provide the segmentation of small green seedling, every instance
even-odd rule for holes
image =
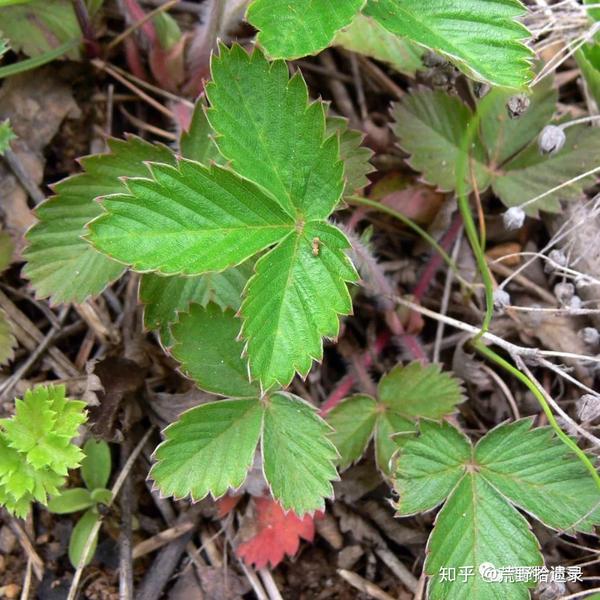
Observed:
[[[82,564],[82,556],[92,530],[99,518],[101,505],[109,504],[112,498],[112,492],[106,488],[111,472],[111,462],[110,449],[106,441],[89,439],[84,446],[83,450],[85,455],[81,465],[81,474],[86,487],[66,489],[49,501],[48,507],[51,512],[58,514],[66,514],[85,510],[72,531],[69,546],[69,558],[74,568]],[[83,565],[87,565],[93,557],[97,546],[98,536],[96,532]]]

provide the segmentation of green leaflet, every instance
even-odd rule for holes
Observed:
[[[399,37],[387,30],[376,20],[359,13],[351,23],[336,34],[333,44],[358,53],[366,55],[389,64],[398,72],[411,76],[422,66],[421,57],[423,49],[410,41]]]
[[[165,430],[165,441],[155,451],[156,462],[149,476],[155,480],[162,493],[180,498],[190,495],[194,501],[200,500],[210,493],[216,498],[225,494],[229,489],[241,486],[251,465],[260,434],[262,421],[262,409],[258,398],[221,401],[205,404],[185,412],[178,421]]]
[[[591,532],[600,521],[600,493],[582,463],[576,460],[567,447],[556,440],[550,427],[531,429],[532,419],[523,420],[496,428],[488,433],[476,446],[475,453],[478,462],[482,464],[481,475],[512,502],[552,528],[572,533],[576,531]]]
[[[493,90],[480,102],[481,118],[479,133],[471,150],[473,173],[480,193],[490,186],[506,206],[516,206],[574,178],[597,166],[594,160],[600,150],[600,140],[594,129],[583,126],[569,127],[566,131],[567,139],[563,148],[554,154],[541,155],[537,146],[537,137],[554,112],[557,95],[547,78],[532,91],[530,108],[517,119],[508,119],[505,105],[511,93],[501,90]],[[402,147],[412,155],[409,162],[414,169],[420,171],[428,182],[446,191],[454,189],[456,182],[455,166],[466,129],[473,116],[470,110],[458,99],[442,93],[425,90],[408,95],[394,107],[395,132]],[[569,200],[579,197],[583,188],[591,182],[591,178],[583,178],[523,208],[530,216],[538,216],[540,210],[554,212],[559,210],[561,200]],[[466,182],[467,190],[471,188],[471,178]]]
[[[316,53],[328,46],[337,31],[348,24],[364,4],[366,0],[345,0],[341,2],[334,0],[296,0],[293,4],[286,0],[254,0],[248,9],[247,18],[250,23],[260,30],[258,41],[271,57],[290,59]]]
[[[247,364],[242,358],[243,344],[236,340],[241,323],[230,310],[224,311],[214,304],[208,304],[205,308],[197,304],[192,304],[187,312],[179,313],[179,319],[172,327],[174,345],[171,351],[173,356],[182,364],[182,370],[195,381],[200,388],[213,393],[231,397],[257,397],[260,391],[257,385],[250,382]]]
[[[180,150],[183,157],[201,163],[206,164],[212,161],[219,163],[222,158],[212,138],[213,132],[205,113],[206,105],[204,97],[200,97],[195,104],[189,129],[181,134],[180,139]]]
[[[393,115],[395,123],[394,131],[398,138],[400,146],[411,155],[409,165],[415,170],[421,173],[427,182],[434,184],[442,191],[452,191],[456,184],[455,164],[462,138],[465,134],[471,115],[469,108],[458,98],[452,97],[441,91],[423,90],[405,96],[402,101],[394,106]],[[476,140],[472,153],[473,172],[479,189],[489,186],[489,175],[485,167],[485,151],[480,141]],[[466,180],[467,188],[471,189],[471,182]]]
[[[76,568],[83,561],[84,566],[89,564],[93,558],[97,547],[98,539],[98,533],[96,533],[93,539],[87,555],[84,560],[83,554],[90,536],[100,517],[95,508],[89,508],[78,521],[71,534],[69,546],[69,558],[72,565]]]
[[[299,515],[316,510],[324,510],[324,498],[333,497],[333,488],[331,481],[338,478],[334,463],[337,456],[336,449],[326,435],[329,431],[329,426],[316,414],[316,409],[297,396],[282,392],[272,394],[265,410],[262,448],[265,476],[273,494],[285,510],[291,509]]]
[[[361,395],[352,396],[344,400],[328,414],[327,420],[334,430],[331,438],[340,455],[339,467],[345,469],[360,458],[364,452],[370,439],[374,436],[376,458],[379,469],[385,474],[390,475],[392,457],[398,449],[398,441],[391,438],[398,433],[415,432],[415,420],[422,418],[439,419],[454,412],[456,405],[464,400],[463,390],[460,382],[447,373],[442,373],[438,365],[424,366],[417,361],[404,366],[399,365],[382,377],[378,385],[378,396],[377,400],[369,396]]]
[[[240,312],[244,318],[242,334],[245,338],[251,373],[265,389],[290,383],[295,370],[305,376],[314,360],[322,358],[322,336],[335,337],[339,329],[339,314],[349,314],[352,306],[346,283],[357,279],[357,275],[345,252],[350,245],[342,232],[325,221],[342,197],[344,165],[340,159],[338,135],[326,136],[324,105],[320,102],[309,103],[306,86],[300,75],[289,79],[285,62],[268,63],[258,51],[249,57],[238,45],[230,50],[223,47],[212,65],[213,80],[206,89],[211,105],[209,116],[221,154],[229,160],[235,171],[213,165],[210,169],[190,161],[181,160],[176,168],[154,163],[151,168],[152,179],[129,179],[129,193],[104,198],[105,213],[90,224],[89,240],[103,252],[141,271],[194,275],[224,270],[270,248],[256,263],[256,274],[249,280]],[[355,136],[345,141],[349,154],[365,158],[358,151]]]
[[[579,461],[548,428],[531,429],[532,419],[523,420],[499,426],[484,436],[474,448],[463,435],[447,423],[420,422],[418,435],[408,436],[402,445],[397,465],[395,487],[399,497],[397,508],[401,516],[432,509],[445,500],[428,543],[429,552],[424,569],[430,578],[429,596],[436,599],[489,598],[529,599],[528,584],[524,582],[485,581],[484,574],[493,575],[494,569],[519,566],[540,566],[542,562],[539,546],[526,521],[514,506],[522,508],[552,527],[575,531],[589,531],[600,518],[596,483]],[[459,575],[461,567],[473,567],[472,576],[444,582],[443,569],[454,568]]]
[[[98,249],[142,272],[153,270],[167,275],[178,274],[196,275],[211,271],[218,271],[243,262],[258,252],[279,241],[294,229],[293,219],[281,209],[278,203],[256,185],[227,169],[214,165],[209,168],[191,161],[181,160],[176,167],[156,163],[151,165],[152,179],[131,179],[126,182],[130,195],[120,194],[105,198],[103,204],[105,213],[90,223],[88,238]]]
[[[156,450],[157,463],[153,466],[150,475],[162,493],[182,497],[189,495],[197,501],[209,494],[219,497],[242,484],[252,463],[259,438],[263,457],[264,474],[274,496],[284,508],[294,510],[298,515],[324,508],[324,497],[332,496],[331,480],[337,478],[334,463],[336,450],[327,437],[328,426],[317,414],[314,408],[296,396],[279,392],[261,400],[257,398],[226,400],[205,404],[185,412],[179,421],[165,429],[165,440]]]
[[[72,3],[68,0],[54,0],[50,3],[39,0],[29,0],[25,2],[19,2],[2,7],[2,33],[8,38],[11,47],[16,51],[22,51],[29,56],[39,56],[67,42],[81,38],[81,32]],[[79,57],[79,49],[76,48],[69,53],[69,58],[75,59]]]
[[[530,67],[532,53],[522,42],[530,35],[527,29],[514,19],[526,13],[524,7],[518,0],[497,0],[491,1],[469,0],[369,0],[363,13],[376,19],[387,29],[397,35],[406,37],[415,42],[443,54],[474,79],[509,88],[524,88],[532,75]]]
[[[23,273],[30,279],[38,297],[51,297],[52,302],[82,302],[88,297],[99,293],[111,282],[122,274],[124,267],[97,251],[82,238],[86,231],[85,225],[103,212],[94,198],[126,191],[120,177],[136,177],[149,174],[144,161],[157,161],[174,164],[175,158],[167,147],[149,143],[132,136],[125,141],[113,139],[108,141],[110,153],[87,157],[82,160],[84,172],[61,181],[54,186],[55,196],[41,204],[35,211],[39,221],[27,234],[29,245],[23,256],[28,260]]]
[[[89,489],[79,488],[63,490],[59,495],[53,497],[48,503],[48,510],[55,514],[66,514],[87,509],[95,504],[92,498]]]

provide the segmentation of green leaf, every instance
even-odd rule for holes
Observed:
[[[353,194],[363,189],[369,182],[367,175],[374,170],[373,166],[369,162],[374,153],[368,148],[361,145],[364,137],[362,133],[349,128],[346,118],[336,117],[329,117],[326,121],[326,125],[327,135],[337,132],[340,142],[340,156],[344,164],[344,176],[346,180],[343,195],[348,196]]]
[[[90,536],[100,517],[95,509],[91,508],[84,513],[75,526],[71,534],[68,553],[70,561],[73,567],[77,568],[83,560],[84,566],[90,563],[93,558],[96,551],[98,540],[98,532],[94,536],[89,550],[84,560],[84,552]]]
[[[292,380],[295,371],[305,376],[311,368],[313,360],[321,360],[323,353],[322,336],[337,337],[339,330],[339,314],[350,314],[352,306],[346,282],[356,280],[355,270],[345,253],[350,244],[340,230],[324,222],[313,221],[306,224],[302,232],[289,235],[273,250],[259,259],[255,266],[256,274],[249,280],[241,312],[244,319],[242,335],[247,341],[247,350],[251,372],[266,390],[279,383],[283,388]]]
[[[531,33],[515,19],[525,13],[525,7],[516,0],[496,0],[492,2],[479,0],[457,0],[442,2],[438,0],[369,0],[364,13],[376,19],[388,30],[442,54],[452,61],[464,72],[475,79],[492,84],[512,88],[524,88],[531,77],[530,65],[532,54],[523,42]]]
[[[98,488],[105,488],[108,482],[112,468],[111,454],[109,445],[103,440],[97,440],[90,438],[86,442],[83,448],[85,456],[82,461],[81,466],[81,474],[87,488],[92,491]]]
[[[27,460],[37,469],[47,466],[61,475],[66,475],[67,469],[78,466],[83,455],[79,449],[70,443],[71,439],[77,435],[79,425],[85,421],[85,402],[66,400],[64,384],[59,386],[39,386],[26,392],[23,400],[17,399],[15,414],[12,418],[0,420],[0,427],[5,431],[5,438],[10,447],[27,456]]]
[[[425,565],[425,572],[431,577],[428,589],[428,597],[432,600],[450,600],[470,598],[478,598],[527,600],[529,596],[528,588],[536,586],[534,582],[485,582],[480,572],[481,565],[490,564],[496,568],[522,566],[541,566],[543,562],[538,543],[524,517],[515,509],[483,479],[472,473],[466,473],[438,515],[435,527],[428,543],[429,552]],[[442,581],[442,568],[455,568],[457,575],[456,581]],[[463,582],[459,572],[462,566],[473,566],[473,574]]]
[[[14,357],[14,351],[18,344],[13,332],[11,325],[4,311],[0,308],[0,365],[3,365],[11,361]]]
[[[600,44],[597,43],[593,44],[584,44],[574,55],[578,65],[585,80],[589,93],[595,101],[596,105],[600,107]],[[600,17],[600,9],[596,9],[599,19]]]
[[[150,273],[142,275],[139,291],[140,300],[144,305],[144,325],[149,329],[160,331],[161,342],[167,347],[171,346],[173,342],[169,325],[177,320],[177,312],[186,312],[191,303],[195,303],[205,306],[210,302],[214,302],[223,309],[230,308],[239,309],[243,290],[253,270],[253,261],[247,261],[241,265],[227,269],[218,273],[208,273],[194,277],[174,276],[167,277]]]
[[[7,40],[0,38],[0,59],[10,48],[7,42]]]
[[[66,399],[64,385],[56,386],[39,386],[25,393],[24,400],[16,400],[16,411],[14,417],[0,420],[0,503],[19,516],[25,516],[28,512],[30,503],[35,500],[46,504],[48,494],[57,495],[69,468],[79,466],[83,453],[70,441],[77,435],[79,426],[85,421],[85,403]]]
[[[470,443],[456,428],[445,422],[440,424],[422,421],[419,426],[419,434],[411,437],[403,444],[395,475],[395,487],[399,497],[396,507],[399,513],[404,516],[431,510],[443,502],[464,475],[465,470],[464,466],[470,459],[472,453]]]
[[[195,104],[189,129],[181,134],[180,139],[180,147],[181,153],[184,158],[206,164],[212,161],[219,163],[222,159],[217,147],[212,138],[213,132],[205,113],[206,103],[204,97],[200,97]]]
[[[172,326],[172,332],[175,343],[172,349],[172,354],[182,365],[183,372],[193,379],[200,388],[210,392],[232,397],[255,397],[260,394],[259,386],[250,382],[247,364],[242,358],[243,344],[236,339],[239,333],[241,322],[231,310],[223,311],[215,304],[209,304],[205,307],[193,303],[189,308],[189,312],[179,314],[179,320]]]
[[[94,503],[89,490],[82,488],[74,488],[72,489],[64,490],[61,494],[50,499],[48,506],[49,511],[56,514],[65,514],[84,510],[94,505]]]
[[[180,498],[190,495],[195,502],[210,494],[216,498],[222,496],[230,489],[238,488],[243,482],[252,463],[260,434],[263,412],[259,399],[240,399],[219,401],[202,405],[185,412],[177,422],[164,430],[165,440],[155,451],[157,461],[149,475],[163,494]]]
[[[69,0],[54,0],[50,3],[40,0],[29,0],[25,2],[10,3],[2,8],[2,33],[9,39],[11,47],[16,51],[21,51],[30,56],[37,56],[45,53],[70,40],[81,38],[81,31],[72,4]],[[75,49],[69,54],[70,58],[75,59],[79,57],[79,50]]]
[[[10,141],[16,138],[16,136],[11,128],[9,120],[5,119],[4,121],[0,121],[0,156],[3,156],[6,151],[10,148]]]
[[[456,405],[464,401],[463,389],[460,381],[449,374],[441,371],[441,367],[436,364],[424,365],[416,361],[404,366],[398,365],[382,378],[378,385],[378,393],[380,401],[390,410],[406,418],[419,418],[440,419],[455,411]]]
[[[494,192],[506,206],[515,206],[544,193],[598,166],[597,157],[600,150],[600,137],[595,127],[574,126],[565,129],[566,141],[561,150],[548,156],[541,156],[535,141],[508,163],[496,174],[492,184]],[[525,212],[532,216],[538,216],[540,210],[556,213],[560,211],[560,202],[579,199],[585,187],[593,184],[595,180],[593,175],[568,185],[532,204],[524,207]]]
[[[416,71],[422,67],[421,57],[423,53],[422,48],[408,40],[401,38],[386,30],[377,20],[359,13],[351,23],[336,34],[333,44],[387,63],[400,73],[413,77]]]
[[[265,476],[274,496],[285,510],[292,510],[298,515],[324,508],[324,498],[333,496],[332,480],[337,479],[337,473],[334,464],[338,453],[327,435],[331,429],[317,414],[315,408],[296,396],[282,392],[272,394],[265,410],[262,448]]]
[[[377,415],[376,409],[377,405],[376,400],[370,396],[362,395],[356,395],[345,399],[327,415],[327,421],[333,429],[330,438],[337,449],[340,456],[338,463],[339,467],[342,471],[361,458],[367,447],[375,426]]]
[[[254,0],[247,12],[247,20],[260,31],[257,40],[271,57],[290,59],[297,58],[310,54],[315,54],[329,45],[337,31],[350,23],[353,18],[364,4],[365,0],[346,0],[339,2],[328,0],[296,0],[293,4],[286,0]]]
[[[194,275],[209,271],[219,271],[243,262],[256,253],[279,241],[295,228],[293,218],[285,213],[274,199],[253,183],[224,168],[214,165],[208,168],[191,161],[181,160],[176,167],[156,163],[151,165],[152,179],[129,179],[126,184],[131,195],[119,194],[105,198],[102,204],[105,213],[89,224],[89,239],[99,250],[139,271],[153,270],[166,274],[183,274]]]
[[[96,488],[90,494],[93,501],[97,504],[103,504],[108,505],[112,501],[113,497],[111,490],[104,488]]]
[[[411,167],[422,174],[426,182],[436,185],[442,191],[454,190],[456,183],[455,165],[471,116],[469,108],[457,97],[452,97],[441,91],[423,90],[405,96],[394,108],[393,115],[395,121],[394,132],[399,139],[400,146],[412,156],[408,162]],[[489,176],[487,172],[485,150],[477,138],[471,151],[473,170],[478,189],[483,190],[489,185]],[[465,181],[467,189],[471,189],[471,179],[466,176]]]
[[[150,144],[136,137],[130,137],[125,141],[113,139],[109,140],[110,153],[87,157],[82,160],[84,172],[61,181],[54,187],[56,195],[40,205],[35,211],[39,221],[27,234],[29,245],[25,253],[27,263],[24,273],[31,281],[38,297],[51,297],[53,302],[82,302],[91,295],[99,294],[107,284],[119,277],[123,271],[123,266],[99,253],[82,238],[86,231],[85,225],[103,212],[101,206],[93,200],[97,197],[122,192],[126,189],[120,178],[148,175],[148,170],[143,161],[157,161],[175,164],[175,158],[169,149],[163,146]]]
[[[553,433],[550,427],[531,429],[532,419],[526,419],[499,426],[487,434],[475,448],[475,457],[480,466],[480,472],[483,477],[513,503],[550,527],[572,533],[578,531],[592,533],[595,525],[600,523],[600,495],[596,484],[580,461]]]

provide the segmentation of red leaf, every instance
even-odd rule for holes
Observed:
[[[311,542],[315,536],[314,517],[307,515],[300,519],[294,512],[285,513],[279,504],[270,497],[258,497],[254,499],[255,505],[255,535],[238,546],[236,551],[238,556],[248,564],[252,564],[259,569],[265,567],[270,563],[272,567],[277,566],[284,558],[286,554],[290,556],[294,555],[298,550],[301,538]]]
[[[232,511],[241,499],[243,495],[226,495],[216,501],[217,510],[218,518],[222,519],[223,518]]]

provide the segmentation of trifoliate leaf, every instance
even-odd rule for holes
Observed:
[[[189,129],[180,135],[180,150],[183,157],[200,163],[207,164],[211,161],[220,162],[222,158],[218,151],[217,147],[212,138],[213,132],[205,112],[206,103],[204,97],[200,97],[195,104]]]
[[[394,107],[393,116],[395,121],[394,131],[398,138],[400,146],[412,156],[408,162],[412,168],[421,173],[426,182],[436,185],[441,191],[450,191],[456,187],[456,174],[455,166],[471,116],[469,108],[457,97],[452,97],[441,91],[423,90],[406,96]],[[482,190],[489,185],[489,177],[486,167],[485,149],[477,138],[471,150],[473,174],[476,180],[478,189]],[[467,189],[471,189],[471,178],[466,173],[465,182]]]
[[[89,489],[79,488],[63,490],[60,494],[51,498],[48,504],[48,510],[55,514],[66,514],[87,509],[95,504],[92,498]]]
[[[134,178],[126,181],[130,195],[118,194],[105,198],[102,205],[106,212],[89,224],[89,239],[98,249],[140,271],[154,270],[166,274],[199,274],[210,271],[219,271],[243,262],[258,252],[279,241],[294,230],[294,221],[270,195],[256,185],[227,169],[214,165],[209,168],[191,161],[181,160],[176,167],[155,163],[150,166],[153,179]]]
[[[36,211],[39,222],[30,229],[27,235],[29,246],[24,253],[27,263],[23,272],[31,281],[38,297],[51,297],[53,302],[83,302],[87,297],[100,293],[105,286],[123,273],[123,266],[99,253],[81,237],[86,233],[85,225],[103,212],[100,205],[94,201],[96,197],[122,192],[126,189],[120,178],[148,175],[148,170],[143,161],[157,161],[174,164],[175,158],[169,149],[163,146],[150,144],[136,137],[130,137],[125,141],[113,139],[108,142],[110,150],[107,154],[90,156],[82,160],[84,172],[61,181],[54,188],[56,195],[39,206]]]
[[[600,150],[600,138],[596,129],[584,126],[573,126],[565,130],[566,140],[561,150],[555,153],[541,156],[535,140],[523,151],[496,172],[492,184],[492,188],[506,206],[517,206],[575,178],[598,166],[597,157]],[[540,210],[556,213],[560,211],[560,202],[580,198],[584,188],[594,183],[593,175],[560,188],[559,190],[524,208],[529,216],[538,216]]]
[[[584,44],[574,55],[578,65],[585,80],[589,93],[600,108],[600,43],[593,44]],[[600,9],[596,9],[596,10],[600,18]]]
[[[340,456],[338,463],[340,469],[344,470],[363,456],[373,432],[377,418],[377,404],[375,399],[369,396],[361,395],[355,395],[344,400],[327,414],[327,421],[333,429],[330,438],[337,449]]]
[[[265,476],[274,496],[286,510],[292,510],[299,515],[324,508],[324,499],[333,495],[332,480],[337,479],[337,474],[334,463],[338,453],[328,437],[330,428],[317,414],[315,408],[300,398],[291,394],[280,392],[272,395],[265,409],[262,449]]]
[[[443,372],[438,364],[425,365],[415,361],[405,366],[398,365],[382,378],[378,385],[379,400],[392,411],[406,418],[418,418],[439,419],[454,412],[456,405],[464,400],[463,390],[460,381],[453,377],[448,373]]]
[[[515,20],[525,13],[525,8],[518,0],[495,0],[489,3],[478,0],[458,0],[443,2],[436,0],[369,0],[363,13],[376,19],[388,30],[442,54],[452,61],[463,71],[475,79],[492,84],[512,88],[524,88],[531,77],[530,65],[532,53],[522,42],[531,35],[528,30]]]
[[[236,339],[239,333],[241,321],[230,310],[224,311],[214,304],[208,304],[205,308],[198,304],[192,304],[187,312],[179,313],[179,320],[171,327],[174,343],[172,354],[182,365],[182,370],[195,381],[200,388],[210,392],[232,397],[256,397],[260,392],[258,385],[250,383],[247,363],[242,358],[243,344]]]
[[[395,484],[399,497],[397,508],[402,516],[433,508],[447,497],[446,503],[438,515],[434,530],[428,543],[429,554],[425,564],[425,571],[430,578],[429,597],[441,600],[484,597],[525,599],[529,597],[526,582],[494,579],[500,568],[538,566],[543,564],[537,541],[531,533],[527,522],[513,506],[521,508],[556,528],[588,531],[599,521],[598,490],[595,482],[574,454],[547,428],[531,429],[531,418],[498,427],[482,438],[475,448],[455,429],[447,423],[420,422],[419,435],[409,436],[401,446],[397,467]],[[456,578],[444,578],[444,569],[455,569]],[[460,567],[471,569],[469,576],[460,577]]]
[[[268,63],[258,51],[249,56],[237,45],[230,50],[221,47],[221,56],[213,61],[213,80],[206,88],[211,105],[208,116],[217,136],[216,140],[221,152],[238,172],[268,189],[295,222],[295,231],[256,263],[256,274],[249,282],[241,312],[244,318],[242,334],[246,339],[251,372],[267,389],[275,384],[288,385],[295,370],[304,376],[311,367],[312,359],[320,360],[322,356],[322,336],[336,337],[339,327],[339,314],[349,314],[351,304],[346,282],[356,280],[356,274],[344,251],[350,246],[342,232],[324,222],[338,203],[343,191],[343,164],[339,159],[339,144],[336,136],[326,137],[324,105],[318,101],[309,105],[306,85],[299,75],[289,79],[286,63]]]
[[[473,473],[466,473],[438,515],[435,527],[428,543],[429,552],[425,565],[425,571],[429,576],[428,597],[432,600],[455,600],[467,598],[481,598],[517,600],[529,599],[529,588],[535,587],[535,582],[510,581],[506,577],[502,581],[488,582],[483,577],[494,577],[496,569],[519,566],[524,567],[542,566],[543,561],[538,542],[530,530],[526,519],[514,508],[484,479]],[[443,568],[455,569],[457,576],[454,581],[444,580]],[[470,577],[461,578],[461,567],[473,567]]]
[[[213,272],[191,277],[187,276],[173,276],[167,277],[150,273],[142,275],[139,291],[140,300],[144,305],[144,324],[148,329],[159,330],[162,344],[167,347],[172,345],[170,326],[177,318],[177,312],[185,312],[191,303],[195,303],[205,306],[210,302],[214,302],[223,309],[230,308],[239,309],[243,290],[253,270],[253,261],[248,261],[240,265],[218,273]]]
[[[600,492],[585,467],[567,447],[556,438],[550,427],[531,429],[532,420],[526,419],[517,422],[499,426],[487,434],[475,448],[475,457],[482,476],[512,502],[550,527],[571,533],[578,531],[592,533],[595,524],[600,523]]]
[[[14,351],[17,346],[17,341],[15,337],[10,323],[4,311],[0,309],[0,365],[3,365],[10,361],[14,358]]]
[[[69,542],[69,559],[73,567],[76,568],[82,563],[86,565],[90,563],[96,551],[98,540],[98,531],[93,538],[88,552],[84,560],[84,552],[94,528],[100,517],[95,508],[90,508],[81,517],[73,529]]]
[[[340,143],[340,156],[344,163],[344,177],[346,182],[344,189],[344,196],[348,196],[353,194],[364,188],[369,182],[367,175],[374,170],[373,166],[369,162],[374,153],[368,148],[361,145],[364,137],[363,134],[355,130],[348,128],[347,120],[340,117],[331,117],[326,120],[327,135],[338,132]]]
[[[10,141],[16,138],[16,136],[11,128],[9,120],[5,119],[4,121],[0,121],[0,156],[3,156],[6,151],[10,148]],[[1,56],[1,50],[0,53]]]
[[[112,469],[112,465],[110,448],[105,440],[97,440],[90,438],[86,442],[83,448],[84,456],[81,465],[81,474],[87,488],[91,491],[101,488],[105,488],[108,482]]]
[[[16,51],[21,51],[30,56],[37,56],[45,53],[59,46],[64,43],[81,37],[81,30],[72,3],[68,0],[54,0],[50,3],[40,0],[29,0],[27,1],[8,2],[8,5],[2,7],[2,33],[9,39],[11,47]],[[79,49],[74,49],[69,53],[69,57],[75,59],[79,57]]]
[[[410,76],[414,76],[416,71],[422,67],[421,57],[423,53],[423,49],[410,41],[399,37],[386,29],[376,20],[359,13],[351,23],[336,34],[333,44],[387,63],[397,71]]]
[[[553,103],[556,95],[548,82],[543,82],[532,91],[530,108],[516,120],[509,120],[504,106],[511,94],[494,89],[480,102],[481,118],[480,136],[476,137],[471,150],[471,163],[478,188],[481,193],[491,184],[494,192],[507,207],[518,206],[596,167],[594,160],[600,150],[600,140],[595,130],[584,126],[569,127],[565,130],[566,140],[561,150],[550,154],[541,154],[536,139],[554,110]],[[401,146],[412,155],[409,162],[414,169],[421,172],[426,180],[447,191],[454,189],[456,184],[455,166],[467,125],[472,117],[471,111],[458,98],[450,97],[442,92],[420,91],[406,97],[394,108],[395,130]],[[537,216],[540,210],[554,212],[559,210],[561,200],[570,200],[580,197],[583,188],[594,180],[589,176],[565,186],[530,205],[522,207],[528,215]],[[471,187],[470,175],[466,174],[466,189]]]
[[[327,415],[327,420],[334,430],[331,438],[341,456],[339,464],[343,470],[361,457],[373,433],[375,438],[375,453],[377,465],[384,474],[390,474],[392,456],[397,452],[399,441],[392,438],[397,434],[415,432],[415,420],[421,418],[440,419],[454,412],[457,404],[463,401],[464,397],[461,383],[447,373],[442,373],[439,366],[435,365],[424,366],[417,361],[404,366],[399,365],[381,378],[378,387],[378,398],[374,399],[369,396],[358,395],[345,399]]]
[[[364,4],[365,0],[345,0],[341,2],[332,2],[328,0],[296,0],[293,4],[287,0],[254,0],[247,12],[247,20],[260,31],[257,40],[271,57],[291,59],[317,53],[329,45],[337,31],[350,23],[353,18]]]
[[[407,437],[401,451],[397,466],[395,486],[399,497],[396,507],[400,515],[409,515],[431,510],[444,501],[464,474],[464,466],[470,459],[472,453],[470,443],[456,428],[445,422],[440,424],[422,421],[419,426],[419,435]]]
[[[216,498],[222,496],[230,489],[238,488],[242,484],[251,465],[260,434],[263,415],[262,407],[258,399],[221,400],[205,404],[187,411],[173,424],[164,431],[165,440],[155,451],[157,461],[149,474],[163,494],[180,498],[190,495],[196,502],[210,494]]]

